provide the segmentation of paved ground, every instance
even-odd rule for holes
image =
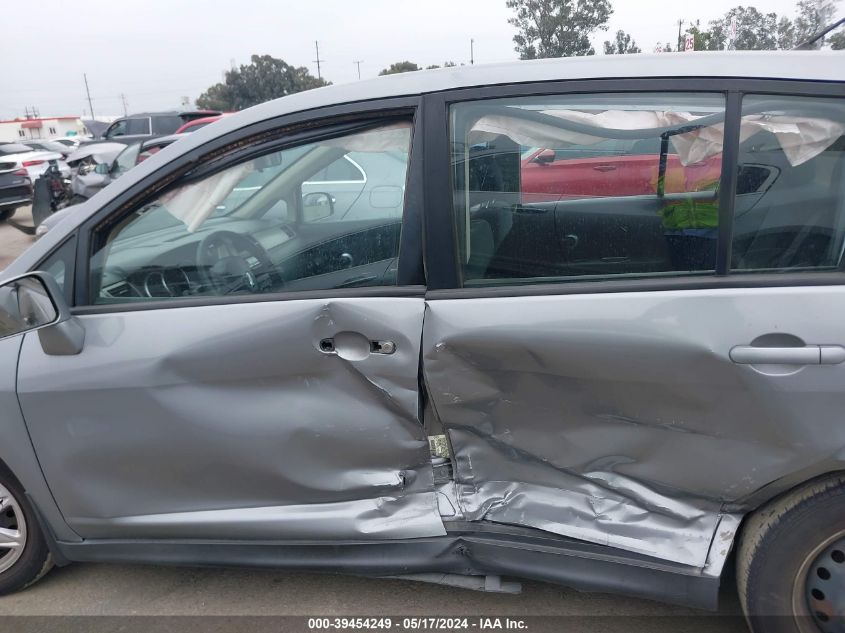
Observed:
[[[2,270],[15,258],[33,242],[34,238],[14,228],[6,222],[0,222],[0,270]],[[12,219],[22,224],[31,225],[32,221],[31,211],[29,207],[17,209],[17,211]]]
[[[613,616],[605,619],[590,618],[585,630],[667,633],[681,631],[745,632],[744,623],[738,618],[711,617],[707,613],[640,600],[597,594],[584,594],[543,583],[525,583],[522,595],[488,594],[405,581],[354,578],[345,576],[237,569],[185,569],[119,565],[77,564],[53,571],[39,583],[24,592],[0,598],[0,615],[41,616],[210,615],[293,615],[348,616],[357,615],[484,616]],[[5,224],[0,224],[0,270],[32,242],[32,238]],[[736,615],[739,611],[735,597],[728,588],[720,615]],[[553,625],[551,630],[584,630],[583,621],[575,618]],[[15,220],[30,223],[28,208],[17,213]],[[12,629],[5,625],[0,617],[0,631]],[[88,619],[80,628],[91,627]],[[24,630],[19,621],[14,630]]]

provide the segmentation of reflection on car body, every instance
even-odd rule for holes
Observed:
[[[845,435],[842,412],[845,219],[843,66],[806,62],[834,59],[822,53],[724,55],[581,60],[424,73],[298,94],[222,119],[149,157],[41,239],[5,273],[48,279],[56,321],[0,339],[0,398],[6,438],[0,456],[17,480],[0,479],[24,519],[30,498],[62,559],[272,565],[430,579],[460,585],[464,576],[514,575],[713,608],[735,542],[742,603],[751,616],[782,610],[818,624],[826,604],[845,605],[833,584],[818,599],[815,572],[845,545]],[[20,587],[4,573],[0,539],[0,592]],[[0,537],[21,539],[20,529],[0,523]],[[8,570],[39,560],[6,556]],[[689,77],[707,77],[706,91]]]

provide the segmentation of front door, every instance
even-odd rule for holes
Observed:
[[[531,527],[700,568],[704,568],[715,534],[733,534],[719,525],[726,513],[740,512],[746,499],[767,485],[842,467],[845,400],[845,275],[841,272],[845,227],[845,150],[840,136],[845,128],[845,103],[842,99],[745,95],[738,166],[726,167],[746,181],[738,182],[728,276],[716,276],[719,208],[695,180],[673,182],[674,195],[625,197],[623,192],[603,198],[558,202],[555,213],[579,236],[558,252],[549,242],[562,237],[546,229],[539,212],[531,249],[504,236],[475,241],[479,230],[460,237],[463,289],[431,294],[424,329],[424,372],[435,409],[451,440],[457,488],[466,519]],[[491,139],[484,117],[495,117],[496,129],[521,146],[558,147],[571,136],[575,120],[583,144],[584,120],[597,115],[593,135],[675,136],[668,120],[685,129],[675,149],[684,161],[722,161],[723,95],[658,93],[488,99],[475,116],[473,102],[452,105],[454,164],[462,169],[463,149]],[[529,235],[530,204],[503,207],[499,191],[468,206],[465,191],[454,191],[458,228],[516,212],[521,216],[497,226],[521,225],[521,235]],[[544,271],[536,259],[528,266],[515,265],[515,252],[561,253]],[[612,113],[613,125],[600,125],[603,113]],[[482,266],[473,248],[485,251]],[[650,132],[647,121],[661,122]]]
[[[392,172],[397,188],[406,185],[412,122],[392,120],[351,133],[319,132],[321,140],[229,162],[164,190],[129,212],[91,224],[91,253],[86,256],[90,281],[87,306],[76,309],[86,334],[83,352],[76,356],[46,356],[36,336],[26,336],[20,357],[18,391],[22,410],[47,480],[69,525],[85,538],[393,539],[444,534],[436,505],[427,439],[419,418],[418,370],[424,303],[421,287],[396,286],[404,206],[374,209],[348,221],[327,204],[320,214],[307,214],[303,182],[352,151],[398,157],[404,168]]]

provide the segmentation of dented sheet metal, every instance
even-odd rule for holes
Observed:
[[[424,301],[420,298],[364,298],[356,299],[286,301],[139,311],[79,317],[87,332],[84,351],[59,363],[44,354],[36,336],[25,337],[17,390],[31,436],[54,495],[69,524],[86,538],[143,537],[395,539],[442,535],[427,440],[418,417],[418,370]],[[355,343],[361,341],[389,339],[397,345],[393,355],[359,353]],[[319,341],[334,337],[345,342],[334,355],[321,352]]]
[[[768,332],[787,332],[811,344],[842,338],[832,314],[845,314],[845,291],[832,287],[716,290],[429,300],[423,339],[425,380],[437,414],[452,442],[458,498],[465,518],[527,526],[702,568],[721,569],[735,535],[738,516],[725,515],[726,503],[739,501],[761,488],[818,463],[829,469],[841,468],[845,433],[841,420],[845,366],[776,368],[742,366],[731,363],[728,350]]]

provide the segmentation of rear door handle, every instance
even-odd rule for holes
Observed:
[[[609,172],[617,170],[616,166],[612,165],[599,165],[592,168],[596,171],[603,172]]]
[[[845,348],[837,345],[808,345],[801,347],[774,347],[736,346],[731,349],[729,355],[733,362],[739,364],[764,365],[826,365],[839,364],[845,362]]]

